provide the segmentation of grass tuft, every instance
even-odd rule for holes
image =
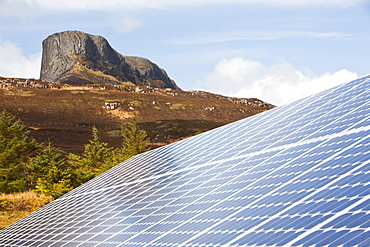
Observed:
[[[0,229],[4,228],[29,214],[45,205],[53,200],[52,196],[47,196],[42,194],[38,194],[32,191],[27,192],[23,192],[10,194],[6,194],[0,193]]]

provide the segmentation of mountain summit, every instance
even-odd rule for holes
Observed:
[[[72,85],[79,85],[103,83],[125,84],[129,85],[146,86],[161,88],[181,89],[170,79],[165,71],[149,60],[145,58],[129,56],[124,56],[113,49],[105,38],[78,31],[66,31],[51,35],[44,40],[42,44],[43,48],[40,79],[56,82],[66,83]]]

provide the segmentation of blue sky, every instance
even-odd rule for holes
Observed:
[[[273,104],[281,105],[370,73],[370,1],[360,0],[194,0],[181,1],[171,0],[54,0],[0,0],[0,76],[15,77],[38,78],[41,64],[41,43],[47,36],[60,31],[77,30],[105,37],[114,49],[122,54],[146,57],[166,70],[170,77],[184,90],[203,90],[225,95],[251,98],[256,97]]]

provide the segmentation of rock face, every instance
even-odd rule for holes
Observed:
[[[145,58],[128,56],[124,56],[113,49],[105,38],[78,31],[67,31],[54,34],[46,38],[43,42],[42,64],[41,68],[40,79],[55,82],[66,83],[72,85],[80,85],[102,83],[111,83],[164,88],[181,89],[168,76],[166,72],[155,64]]]

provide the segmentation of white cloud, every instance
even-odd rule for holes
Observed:
[[[201,33],[197,35],[188,37],[183,37],[167,40],[168,43],[178,45],[192,45],[197,44],[216,43],[233,41],[248,40],[272,40],[284,38],[300,38],[304,37],[311,38],[334,38],[349,37],[354,35],[338,32],[322,32],[288,31],[254,31],[242,32],[238,32],[223,32],[205,33]]]
[[[41,65],[41,53],[32,55],[28,57],[24,56],[22,50],[15,44],[11,42],[7,41],[2,41],[0,38],[0,76],[7,77],[33,78],[39,78]]]
[[[46,0],[2,0],[0,3],[0,7],[11,5],[13,6],[22,4],[33,5],[37,5],[38,7],[58,10],[111,10],[115,11],[118,9],[130,9],[153,8],[181,7],[220,4],[231,4],[235,3],[242,4],[252,4],[272,6],[282,6],[305,7],[310,6],[319,7],[323,6],[346,7],[359,4],[366,3],[368,0],[309,0],[311,1],[303,0],[189,0],[185,1],[163,0],[155,0],[157,1],[149,0],[103,0],[105,1],[97,0],[58,0],[54,1]],[[9,3],[13,2],[13,4]]]
[[[368,2],[365,0],[276,0],[189,0],[185,1],[163,0],[103,0],[22,0],[0,0],[0,16],[5,17],[15,17],[25,19],[31,17],[35,18],[46,15],[62,14],[66,14],[82,12],[105,11],[107,14],[107,19],[116,19],[115,15],[119,14],[124,15],[128,12],[133,12],[136,14],[143,10],[155,11],[165,9],[171,11],[176,8],[180,9],[188,7],[193,7],[217,5],[222,5],[241,4],[260,7],[263,6],[270,8],[280,7],[285,8],[290,7],[299,8],[314,7],[318,8],[337,7],[343,8]],[[141,26],[142,22],[137,18],[128,17],[124,18],[122,17],[117,21],[123,25],[115,25],[116,31],[127,33]],[[241,37],[230,37],[232,41]],[[113,14],[112,18],[108,17]]]
[[[114,29],[118,32],[123,33],[128,33],[142,26],[142,21],[136,18],[130,17],[130,16],[126,14],[121,14],[123,15],[115,15],[108,19],[113,25]]]
[[[26,0],[0,0],[0,13],[1,17],[14,17],[12,16],[23,18],[27,17],[32,16],[34,15],[37,9],[36,10],[37,3]]]
[[[198,83],[199,87],[205,90],[226,95],[247,98],[257,98],[276,105],[282,105],[316,93],[354,79],[358,78],[357,74],[344,69],[338,71],[334,73],[325,73],[319,76],[314,76],[311,72],[307,73],[300,71],[287,62],[283,61],[270,65],[264,65],[259,61],[249,60],[242,57],[237,57],[230,59],[223,59],[217,64],[212,72],[205,76],[203,80]]]

